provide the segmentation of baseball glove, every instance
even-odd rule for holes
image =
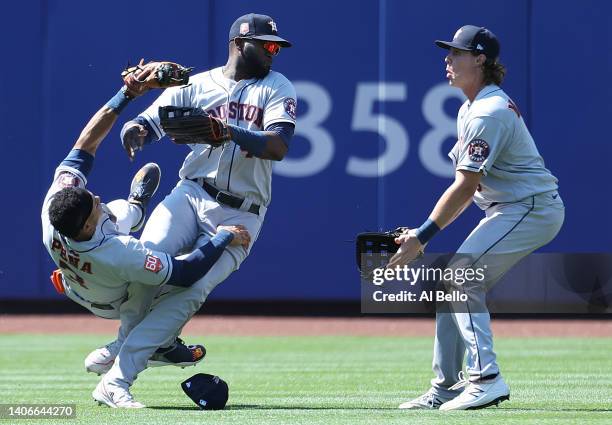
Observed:
[[[366,232],[358,234],[356,240],[356,257],[357,265],[363,279],[369,280],[374,270],[386,266],[390,259],[398,250],[400,246],[395,243],[395,239],[409,229],[406,227],[399,227],[393,231],[383,232]]]
[[[134,97],[139,96],[152,88],[165,88],[189,84],[189,75],[193,69],[192,67],[188,68],[176,63],[170,62],[150,62],[145,65],[143,58],[138,65],[132,67],[128,67],[120,74],[127,88],[127,93]]]
[[[165,133],[174,143],[181,144],[208,144],[214,147],[220,146],[231,138],[230,132],[226,124],[221,120],[210,115],[201,108],[197,108],[170,106],[161,106],[158,111],[161,126]]]

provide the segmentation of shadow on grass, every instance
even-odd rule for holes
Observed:
[[[266,405],[244,404],[229,405],[223,410],[398,410],[397,408],[391,407],[357,407],[335,406],[284,406]],[[147,408],[157,410],[202,410],[195,406],[151,406],[147,405]]]
[[[548,409],[544,408],[514,407],[504,407],[497,410],[508,411],[532,411],[537,412],[535,411],[546,412],[577,412],[575,413],[584,412],[612,412],[612,409],[602,408],[552,408]]]
[[[367,411],[392,410],[401,411],[395,407],[357,407],[335,406],[285,406],[267,405],[245,404],[228,405],[224,410],[277,410],[281,411],[304,410],[322,411],[329,410],[360,410]],[[496,409],[487,409],[496,412],[505,411],[522,412],[526,411],[537,412],[573,412],[577,413],[584,412],[612,412],[612,409],[602,408],[555,408],[547,409],[543,408],[515,407],[505,407]],[[196,406],[147,406],[148,409],[159,410],[179,410],[183,411],[196,410],[202,410]]]

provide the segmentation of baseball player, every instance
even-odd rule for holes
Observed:
[[[206,275],[190,288],[171,291],[160,300],[155,309],[145,316],[148,306],[144,301],[140,309],[133,309],[133,328],[121,345],[114,343],[115,352],[109,352],[108,361],[116,357],[113,365],[104,377],[104,383],[127,390],[157,348],[175,339],[185,324],[200,307],[212,290],[240,266],[256,241],[271,199],[272,162],[282,160],[288,149],[296,121],[296,94],[292,83],[280,73],[271,70],[273,60],[282,48],[290,47],[291,43],[279,36],[276,22],[268,16],[253,13],[238,17],[229,30],[229,55],[225,65],[193,76],[187,86],[167,90],[147,109],[122,128],[122,142],[130,158],[146,145],[164,137],[157,110],[161,106],[196,107],[225,122],[232,139],[218,147],[194,143],[179,172],[180,179],[173,191],[154,209],[140,239],[146,247],[176,255],[197,246],[203,238],[209,238],[219,225],[243,224],[252,237],[249,246],[229,246]],[[136,284],[141,292],[140,300],[152,299],[153,291],[145,285]]]
[[[55,171],[53,182],[44,200],[41,215],[44,245],[59,269],[53,273],[52,280],[57,290],[100,317],[124,320],[123,312],[134,300],[128,282],[138,282],[158,291],[163,284],[186,288],[192,285],[205,274],[227,246],[248,246],[250,239],[248,232],[243,226],[234,225],[218,226],[211,238],[187,256],[175,258],[164,252],[146,248],[143,243],[128,235],[129,230],[135,231],[144,223],[146,206],[159,185],[160,171],[156,164],[147,164],[134,176],[128,200],[117,200],[106,205],[96,196],[85,188],[98,146],[109,132],[121,111],[130,100],[145,91],[133,91],[126,85],[89,120],[73,148]],[[204,346],[185,346],[181,340],[158,346],[153,354],[157,365],[172,364],[183,366],[195,364],[205,356]],[[115,392],[113,398],[94,390],[94,398],[113,407],[143,407],[135,401],[129,392]],[[143,81],[157,65],[145,66],[140,75]],[[119,333],[120,341],[127,336],[123,325]]]
[[[498,281],[519,260],[552,240],[560,230],[564,219],[564,206],[558,192],[557,179],[547,170],[517,106],[500,87],[506,70],[498,61],[500,46],[497,37],[486,28],[467,25],[457,31],[452,41],[435,41],[438,46],[448,50],[445,60],[447,77],[451,85],[462,90],[468,99],[459,110],[457,124],[458,140],[449,155],[456,167],[455,180],[439,199],[428,219],[417,229],[410,230],[395,240],[401,245],[388,267],[402,266],[413,260],[435,234],[450,224],[473,200],[486,215],[457,250],[456,258],[469,259],[468,265],[486,270],[484,281],[463,288],[459,285],[453,286],[469,295],[466,302],[452,302],[448,312],[438,310],[436,317],[436,333],[433,364],[434,377],[430,390],[420,397],[400,405],[400,409],[426,409],[457,410],[483,408],[508,399],[510,392],[500,373],[493,347],[490,319],[485,300],[486,290]],[[467,377],[462,370],[465,356]]]

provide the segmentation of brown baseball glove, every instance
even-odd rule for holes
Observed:
[[[121,74],[121,76],[127,89],[127,94],[133,97],[139,96],[152,88],[165,88],[189,84],[189,75],[193,69],[192,67],[187,68],[177,63],[164,61],[144,63],[142,58],[138,65],[132,67],[128,66]]]

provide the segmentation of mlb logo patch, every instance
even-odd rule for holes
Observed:
[[[161,259],[155,256],[151,255],[147,255],[145,261],[144,267],[145,269],[154,273],[157,273],[163,269],[163,265]]]
[[[249,31],[249,23],[247,22],[243,22],[245,23],[241,23],[240,28],[240,34],[243,35],[247,34]]]

